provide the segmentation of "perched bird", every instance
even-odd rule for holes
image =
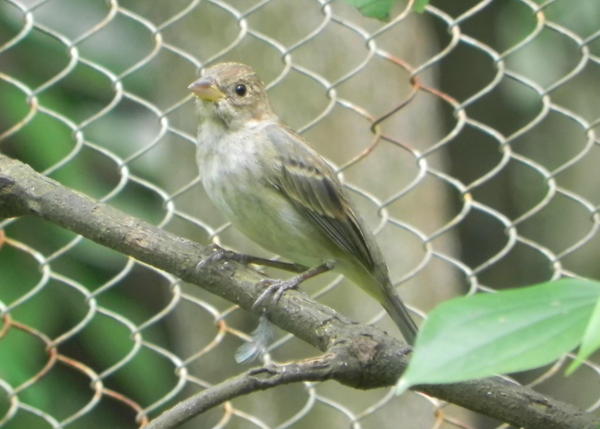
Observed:
[[[398,326],[408,343],[413,343],[417,329],[406,308],[393,289],[383,256],[374,239],[357,214],[337,177],[324,159],[297,134],[283,123],[271,108],[264,85],[250,66],[238,63],[221,63],[204,70],[203,76],[187,87],[197,96],[201,121],[198,131],[197,159],[205,189],[212,201],[239,230],[264,248],[311,269],[276,285],[282,291],[296,286],[304,279],[332,268],[342,273],[381,303]]]

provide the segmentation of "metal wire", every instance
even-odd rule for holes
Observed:
[[[590,94],[600,86],[600,27],[585,16],[599,16],[600,7],[591,0],[576,7],[565,0],[474,1],[466,8],[435,1],[422,16],[411,12],[411,2],[398,8],[387,24],[364,18],[342,1],[265,0],[253,2],[214,0],[179,0],[158,6],[125,1],[3,0],[0,10],[8,29],[0,35],[0,103],[8,114],[0,122],[0,148],[36,166],[42,173],[84,190],[104,202],[131,210],[161,226],[206,242],[213,241],[260,252],[233,230],[204,198],[193,160],[195,120],[191,97],[184,89],[201,68],[226,59],[252,63],[264,77],[280,114],[329,156],[381,240],[393,277],[417,315],[449,296],[494,290],[521,282],[598,273],[594,262],[600,245],[597,163],[600,158],[600,107]],[[33,344],[9,349],[5,366],[0,361],[0,388],[5,398],[0,427],[55,427],[138,427],[176,401],[242,370],[233,361],[233,348],[248,337],[254,323],[234,307],[147,265],[97,249],[80,236],[58,234],[46,244],[28,230],[32,220],[10,219],[0,223],[5,235],[0,256],[10,253],[11,266],[39,267],[39,273],[0,291],[1,339],[9,345],[20,334]],[[410,427],[478,427],[478,417],[415,392],[398,399],[388,390],[358,393],[339,385],[307,383],[227,403],[194,427],[309,427],[318,419],[322,427],[396,427],[397,420],[420,422]],[[519,381],[555,392],[586,393],[577,405],[592,411],[600,407],[600,367],[591,360],[571,381],[560,378],[560,390],[549,387],[572,357],[567,357]],[[337,277],[307,287],[312,295],[369,323],[388,323],[376,305],[364,306],[360,292],[340,293],[344,279]],[[74,311],[60,326],[45,325],[27,312],[47,296],[59,297]],[[42,160],[35,155],[44,151],[43,135],[30,133],[38,120],[68,131],[63,154]],[[288,334],[280,333],[267,358],[287,359],[315,353]],[[99,322],[122,332],[120,356],[102,359],[103,350],[116,347],[111,339],[87,334]],[[56,99],[58,90],[68,94],[71,86],[92,91],[80,100],[81,110],[64,108]],[[70,405],[38,397],[46,380],[59,377],[60,397],[73,397]],[[7,363],[19,360],[24,349],[36,354],[38,364],[16,371]],[[160,373],[168,374],[156,389],[128,389],[127,382],[144,387]],[[64,172],[80,168],[78,178],[107,185],[87,188]],[[85,378],[76,399],[69,394],[70,378]],[[143,301],[143,308],[120,304],[115,297]],[[494,20],[494,35],[485,32],[494,13],[505,14]],[[151,366],[150,372],[138,372],[137,360]],[[0,266],[0,277],[10,278],[7,265]],[[82,274],[91,264],[97,277]],[[142,208],[127,206],[138,197]],[[11,113],[17,99],[21,110]],[[89,81],[76,81],[83,72]],[[38,222],[33,230],[46,231]]]

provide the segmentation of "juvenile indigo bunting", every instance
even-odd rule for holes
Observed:
[[[263,247],[310,269],[290,279],[276,282],[279,296],[284,290],[294,287],[307,278],[332,268],[343,274],[382,304],[399,328],[408,343],[413,344],[417,329],[404,304],[394,291],[383,256],[372,235],[355,211],[342,185],[328,164],[297,134],[285,125],[272,110],[263,84],[250,66],[237,63],[220,63],[205,70],[201,77],[188,87],[198,99],[198,108],[201,118],[198,134],[197,159],[205,189],[212,201],[239,230]]]

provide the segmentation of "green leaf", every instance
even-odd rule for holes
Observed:
[[[413,10],[416,12],[420,13],[424,12],[424,11],[430,0],[415,0],[415,2],[413,6]]]
[[[569,375],[575,371],[582,363],[586,359],[595,351],[600,348],[600,300],[598,300],[593,311],[591,318],[584,333],[581,346],[575,359],[567,369],[566,374]]]
[[[600,294],[600,283],[587,280],[573,279],[564,279],[528,287],[491,294],[482,294],[454,299],[441,304],[431,312],[417,338],[411,362],[397,386],[398,395],[412,385],[448,383],[480,378],[500,373],[508,373],[526,370],[545,365],[577,346],[580,340]]]
[[[374,18],[385,21],[389,20],[391,10],[394,5],[398,0],[344,0],[349,4],[357,8],[362,15],[369,17]]]

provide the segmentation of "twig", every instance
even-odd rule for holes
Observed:
[[[264,390],[284,384],[302,381],[320,381],[331,378],[339,366],[340,360],[336,354],[327,354],[318,358],[285,364],[253,369],[231,378],[198,393],[180,402],[151,421],[144,429],[167,429],[174,428],[193,417],[207,410],[233,398],[260,390]]]

